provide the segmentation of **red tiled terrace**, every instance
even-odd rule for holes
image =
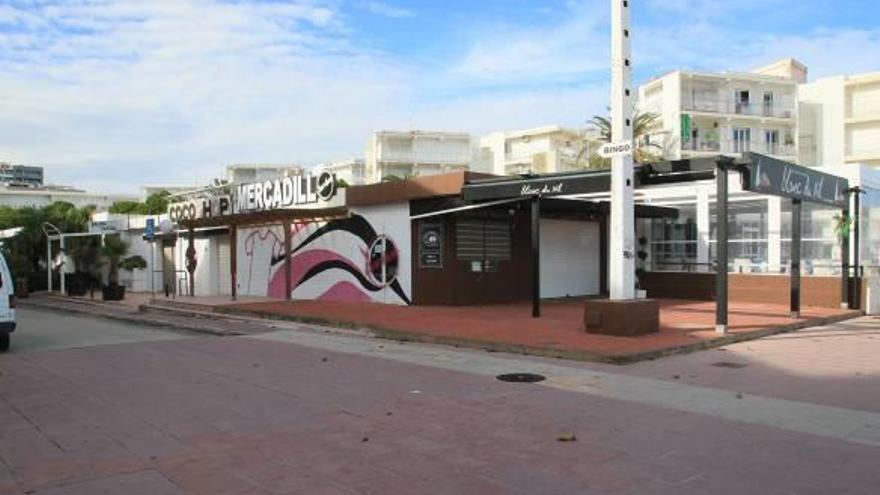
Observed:
[[[583,299],[562,299],[542,302],[542,317],[532,319],[530,302],[479,306],[395,306],[382,304],[311,301],[271,301],[216,305],[215,311],[254,314],[272,318],[291,319],[369,329],[382,336],[550,356],[614,362],[624,362],[719,345],[809,326],[818,325],[858,315],[856,311],[811,307],[803,309],[801,318],[790,318],[786,306],[731,301],[729,309],[729,336],[722,337],[714,332],[715,302],[675,300],[661,300],[660,332],[640,337],[619,337],[589,334],[584,331],[583,316]]]

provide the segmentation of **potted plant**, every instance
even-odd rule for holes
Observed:
[[[104,245],[101,249],[102,254],[107,258],[108,264],[108,283],[103,288],[103,300],[108,301],[123,300],[125,295],[125,286],[119,284],[119,269],[133,270],[146,267],[146,262],[141,256],[133,256],[122,259],[128,253],[129,245],[125,241],[116,236],[112,236],[105,239]]]
[[[852,217],[848,215],[835,214],[833,218],[834,222],[834,229],[837,239],[841,246],[848,240],[852,224]]]
[[[66,283],[67,294],[74,296],[83,296],[90,292],[92,299],[94,296],[94,291],[96,287],[100,286],[100,271],[103,265],[101,258],[101,249],[98,245],[96,239],[86,239],[85,241],[72,247],[70,251],[70,256],[73,261],[75,269],[74,273],[67,276]]]
[[[644,279],[647,272],[645,267],[648,254],[647,249],[648,239],[642,235],[638,240],[639,248],[636,254],[638,261],[638,266],[635,271],[636,277],[636,298],[643,299],[647,297],[647,291],[644,287]]]

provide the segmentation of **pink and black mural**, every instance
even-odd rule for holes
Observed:
[[[409,227],[408,210],[401,215],[396,211],[391,214],[371,215],[373,223],[365,215],[354,213],[349,218],[324,222],[296,223],[291,226],[291,264],[292,298],[356,302],[379,302],[397,304],[410,304],[410,284],[409,255],[400,248],[409,246]],[[243,258],[239,262],[239,291],[243,294],[285,298],[285,288],[283,227],[276,225],[241,230],[239,238]]]

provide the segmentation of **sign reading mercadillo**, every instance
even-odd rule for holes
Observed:
[[[276,179],[233,186],[232,195],[219,196],[195,199],[169,204],[168,213],[171,220],[175,222],[194,219],[223,217],[227,215],[281,209],[317,207],[332,200],[337,195],[337,184],[335,174],[326,171],[315,175],[307,174],[299,176],[280,177]]]

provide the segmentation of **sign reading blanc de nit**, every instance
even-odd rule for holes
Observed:
[[[743,189],[754,192],[785,197],[804,201],[821,203],[844,208],[848,205],[847,189],[849,188],[847,179],[759,154],[753,153],[745,153],[744,157],[747,162],[746,166],[749,170],[748,179],[743,185]]]
[[[282,209],[318,207],[334,198],[337,192],[336,175],[326,171],[316,175],[289,176],[260,182],[240,184],[233,187],[231,196],[218,196],[190,200],[169,204],[168,213],[172,221],[222,217],[228,215]]]

